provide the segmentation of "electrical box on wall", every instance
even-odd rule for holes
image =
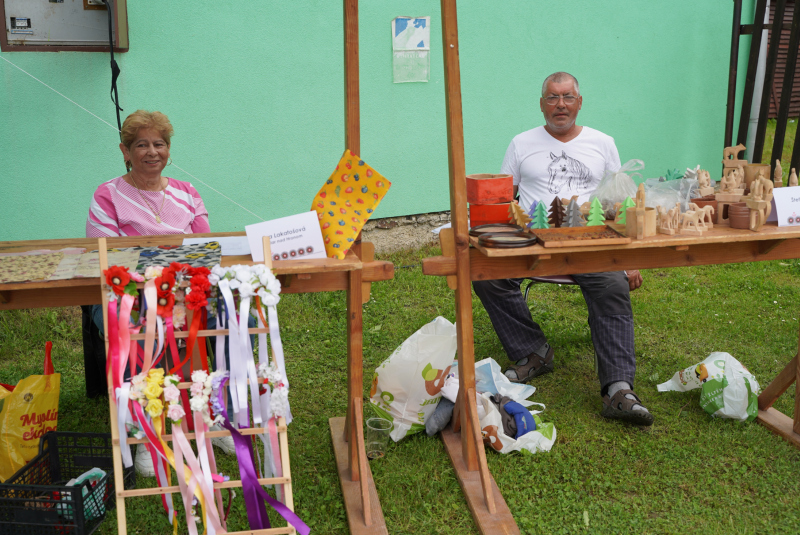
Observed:
[[[33,50],[38,51],[57,50],[108,51],[109,41],[109,21],[107,8],[103,0],[0,0],[0,11],[4,18],[5,31],[0,34],[0,43],[3,51],[16,51]],[[111,0],[112,14],[112,31],[115,50],[123,51],[128,49],[128,37],[126,0]]]

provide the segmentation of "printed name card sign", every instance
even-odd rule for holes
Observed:
[[[246,226],[245,229],[253,260],[257,262],[263,262],[263,248],[261,244],[263,236],[269,236],[273,260],[290,260],[310,258],[323,258],[327,257],[319,222],[316,212],[310,211],[304,213]]]
[[[773,209],[767,221],[777,221],[778,226],[796,226],[800,225],[800,187],[786,187],[782,188],[777,188],[773,190]]]

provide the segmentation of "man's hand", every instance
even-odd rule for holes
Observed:
[[[634,291],[642,285],[643,279],[641,273],[637,270],[627,270],[626,273],[628,279],[630,291]]]

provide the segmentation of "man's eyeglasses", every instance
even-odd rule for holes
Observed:
[[[544,97],[544,99],[547,103],[547,104],[552,106],[555,105],[562,99],[566,105],[571,105],[575,103],[578,97],[571,95],[564,95],[560,96],[552,96]]]

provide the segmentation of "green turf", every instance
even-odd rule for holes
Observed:
[[[543,418],[556,424],[558,439],[550,453],[502,455],[487,451],[489,467],[523,533],[796,533],[800,528],[800,451],[757,424],[712,419],[699,407],[699,391],[684,393],[656,393],[656,385],[716,350],[729,352],[751,370],[764,387],[797,351],[800,261],[774,262],[644,271],[644,286],[632,294],[636,326],[637,392],[657,419],[652,428],[642,429],[603,419],[585,305],[577,287],[536,286],[528,302],[556,350],[556,373],[536,379],[533,400],[547,405]],[[345,415],[346,376],[345,295],[340,292],[283,296],[279,308],[295,420],[288,429],[295,500],[299,515],[319,534],[348,533],[330,438],[327,418]],[[370,463],[390,533],[425,534],[429,533],[470,534],[476,529],[440,440],[418,435],[390,445],[386,458]],[[59,430],[108,432],[108,401],[85,399],[79,308],[0,312],[0,382],[13,383],[40,370],[45,340],[53,340],[55,366],[62,374]],[[436,248],[387,256],[396,265],[395,280],[373,284],[371,301],[364,306],[364,391],[367,396],[372,372],[407,336],[438,315],[455,320],[453,295],[442,278],[423,276],[419,260],[440,253]],[[130,533],[171,533],[156,497],[127,499]],[[508,362],[479,300],[473,299],[475,358],[494,357],[502,366]],[[247,529],[242,496],[238,496],[231,513],[231,529]],[[774,405],[786,415],[793,415],[793,387]],[[223,472],[237,476],[235,459],[217,454]],[[111,512],[99,532],[116,533],[116,517]],[[154,480],[138,479],[138,486],[154,486]]]

